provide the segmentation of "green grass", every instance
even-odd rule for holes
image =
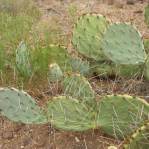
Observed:
[[[39,10],[36,7],[31,0],[0,0],[0,30],[1,40],[1,44],[3,44],[4,48],[8,50],[14,50],[22,40],[26,40],[28,37],[33,24],[39,18],[40,14]]]

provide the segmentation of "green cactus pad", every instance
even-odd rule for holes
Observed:
[[[106,29],[108,25],[106,18],[99,14],[85,14],[80,17],[75,25],[73,32],[72,43],[75,49],[79,51],[78,52],[89,58],[93,58],[95,60],[99,60],[104,59],[103,50],[102,52],[101,45],[101,39],[103,35],[103,34]]]
[[[47,121],[46,117],[43,112],[44,111],[41,111],[39,107],[35,102],[33,98],[23,91],[20,91],[16,89],[12,88],[1,88],[0,91],[0,113],[4,116],[5,116],[10,120],[14,121],[15,122],[19,122],[27,124],[39,124],[46,123]]]
[[[16,51],[16,66],[18,70],[21,75],[27,77],[31,76],[31,67],[29,57],[29,52],[25,43],[23,42],[22,41],[19,45],[19,46]]]
[[[149,147],[149,121],[143,125],[136,130],[130,137],[126,139],[124,145],[123,144],[124,148],[125,149],[148,149]]]
[[[61,69],[58,64],[54,63],[52,64],[50,64],[49,67],[48,78],[49,82],[56,82],[62,80],[63,76],[63,73]]]
[[[108,95],[110,96],[106,96],[101,99],[98,104],[98,110],[99,110],[97,118],[97,126],[107,134],[108,134],[115,137],[115,138],[119,138],[123,139],[129,134],[137,128],[144,121],[149,119],[148,114],[149,116],[149,104],[142,99],[136,97],[132,97],[127,95]]]
[[[85,105],[81,103],[77,100],[72,98],[63,96],[58,96],[60,97],[54,97],[52,101],[49,101],[48,105],[47,110],[48,117],[52,125],[56,127],[57,128],[64,130],[75,131],[83,131],[94,128],[95,126],[95,119],[93,119],[93,113],[91,113]]]
[[[71,67],[69,63],[70,57],[68,55],[67,49],[65,47],[61,46],[53,45],[49,45],[51,46],[41,49],[35,50],[33,54],[33,64],[35,71],[39,72],[40,73],[45,74],[49,69],[49,65],[53,63],[57,63],[62,70],[62,71],[66,72],[65,71],[71,70]]]
[[[76,73],[80,73],[82,75],[89,75],[90,71],[90,67],[89,62],[81,60],[82,59],[76,58],[71,58],[70,62],[72,69],[73,72]]]
[[[138,31],[130,25],[121,23],[115,23],[108,28],[104,35],[102,43],[102,47],[106,56],[115,63],[118,64],[126,64],[131,65],[129,64],[135,65],[142,64],[145,62],[146,56],[145,50],[143,44],[141,37]]]
[[[148,4],[145,8],[145,14],[144,12],[145,20],[146,24],[149,26],[149,6]]]
[[[64,90],[64,94],[67,95],[71,96],[71,97],[79,99],[84,103],[88,105],[89,105],[89,107],[95,106],[96,103],[95,98],[95,94],[91,86],[85,77],[82,76],[78,74],[73,74],[69,76],[67,76],[65,77],[63,82]]]

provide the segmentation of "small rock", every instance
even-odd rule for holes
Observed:
[[[31,142],[31,138],[26,138],[23,142],[23,146],[26,146],[30,144]]]
[[[9,140],[13,138],[13,132],[9,131],[7,132],[3,132],[2,137],[4,139],[9,139]]]
[[[77,143],[80,142],[79,138],[77,137],[75,137],[75,140]]]

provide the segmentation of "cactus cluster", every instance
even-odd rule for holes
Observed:
[[[75,25],[72,36],[72,43],[74,47],[82,56],[86,57],[90,64],[90,71],[98,75],[116,75],[128,77],[132,76],[137,74],[138,76],[143,74],[145,67],[144,69],[144,65],[146,62],[147,56],[142,39],[141,35],[137,30],[136,28],[129,24],[125,23],[116,23],[110,24],[106,19],[106,18],[101,15],[97,14],[85,14],[80,17]],[[95,38],[94,40],[92,39]]]
[[[51,124],[57,128],[64,130],[77,131],[86,131],[84,130],[99,128],[105,133],[116,138],[120,139],[124,139],[145,122],[149,120],[149,104],[144,100],[139,98],[126,95],[110,95],[103,97],[97,102],[95,98],[95,94],[92,90],[88,82],[80,76],[75,77],[74,85],[69,92],[65,93],[65,96],[61,96],[53,97],[46,105],[43,110],[37,105],[33,98],[26,93],[12,88],[5,88],[0,90],[0,108],[1,114],[13,121],[28,124],[41,124],[51,122]],[[68,80],[71,81],[71,78],[67,78],[64,81],[66,86],[65,89],[67,89],[67,85],[69,86]],[[72,91],[78,90],[79,95],[74,95]],[[86,92],[88,98],[84,97],[83,92]],[[80,85],[82,82],[82,89],[80,93]],[[74,78],[74,76],[71,77]]]

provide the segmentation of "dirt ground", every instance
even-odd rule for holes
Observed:
[[[103,134],[100,130],[91,130],[87,132],[78,133],[70,132],[66,132],[54,129],[50,124],[37,126],[18,124],[13,123],[3,117],[0,117],[0,149],[107,149],[107,147],[111,145],[116,145],[119,149],[123,142],[119,140],[116,140]],[[149,31],[146,26],[144,22],[144,8],[148,1],[142,3],[138,2],[133,5],[122,5],[116,4],[112,5],[108,5],[100,0],[40,0],[36,0],[37,4],[40,8],[44,15],[41,17],[41,21],[46,20],[50,20],[50,18],[54,16],[58,18],[65,33],[68,37],[71,34],[72,24],[69,20],[68,9],[72,4],[77,6],[77,14],[78,16],[84,13],[91,12],[95,12],[100,13],[104,15],[113,22],[121,21],[122,22],[132,22],[139,30],[143,36],[143,38],[149,38]],[[97,79],[91,78],[90,81],[94,89],[99,96],[101,96],[105,94],[118,93],[124,94],[125,93],[133,95],[137,95],[144,98],[149,102],[149,82],[144,81],[141,79],[132,79],[126,80],[120,79],[105,79],[99,78]],[[47,100],[51,95],[51,91],[48,87],[42,88],[34,89],[29,88],[28,92],[38,100],[39,98],[39,104],[41,104]],[[57,94],[58,92],[54,93]]]

